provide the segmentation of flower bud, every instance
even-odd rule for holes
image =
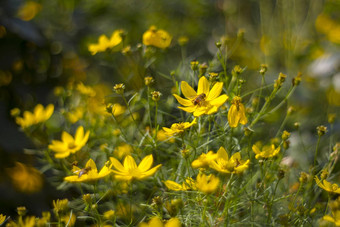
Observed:
[[[239,75],[245,70],[243,69],[238,65],[236,65],[232,71],[232,74],[234,74],[238,76]]]
[[[204,75],[206,72],[208,67],[207,63],[203,62],[205,63],[200,64],[199,67],[199,75]]]
[[[261,64],[260,69],[260,71],[259,71],[261,75],[265,75],[266,71],[267,73],[268,65],[264,64]]]
[[[187,44],[189,40],[190,39],[186,36],[182,36],[178,38],[178,42],[180,46],[183,46]]]
[[[161,94],[159,91],[153,91],[152,93],[151,91],[152,100],[156,102],[159,101]]]
[[[308,181],[309,175],[305,172],[301,172],[300,174],[299,181],[301,184],[306,183]]]
[[[222,46],[221,42],[216,42],[215,44],[217,48],[220,48]]]
[[[298,130],[300,127],[300,123],[299,122],[295,122],[294,125],[294,127]]]
[[[122,83],[114,85],[113,90],[118,94],[122,95],[123,94],[125,89],[125,85]]]
[[[327,131],[327,127],[326,127],[322,125],[317,127],[317,132],[319,136],[323,136]]]
[[[298,86],[300,84],[301,80],[302,73],[300,71],[296,77],[292,79],[292,82],[293,86]]]
[[[285,171],[281,169],[278,171],[278,172],[277,176],[279,180],[283,178],[284,178],[285,174]]]
[[[190,150],[186,148],[181,150],[181,155],[182,153],[183,158],[188,158],[190,154]]]
[[[290,133],[289,132],[285,130],[284,132],[283,130],[282,136],[282,140],[284,140],[284,141],[288,139],[290,137]]]
[[[82,197],[83,201],[87,204],[91,204],[92,203],[92,199],[90,194],[84,194]]]
[[[290,141],[289,140],[285,140],[283,143],[283,148],[287,150],[288,149],[290,145]]]
[[[19,216],[23,216],[26,215],[27,211],[26,207],[22,206],[21,207],[17,207],[17,212]]]
[[[154,84],[154,80],[153,77],[148,76],[144,78],[145,84],[146,86],[150,86],[153,82]]]
[[[193,71],[199,70],[198,69],[199,62],[195,60],[196,61],[191,61],[190,64]]]

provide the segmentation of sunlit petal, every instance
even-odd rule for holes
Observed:
[[[203,76],[199,79],[197,91],[197,95],[199,95],[203,93],[207,95],[208,97],[209,95],[209,83],[205,76]]]
[[[181,84],[181,90],[183,94],[186,98],[191,99],[195,97],[196,95],[197,97],[197,94],[193,88],[185,81],[182,81]]]

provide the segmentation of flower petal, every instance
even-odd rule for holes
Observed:
[[[62,141],[69,144],[72,143],[74,143],[74,140],[72,136],[68,133],[64,131],[63,130],[61,137]]]
[[[182,107],[178,106],[178,108],[190,113],[194,112],[196,109],[196,107],[194,106]]]
[[[197,91],[197,95],[199,95],[203,93],[207,95],[205,96],[209,96],[209,83],[205,76],[203,76],[199,79]]]
[[[150,169],[151,165],[152,166],[153,161],[153,157],[151,154],[147,156],[143,158],[143,159],[138,166],[138,168],[141,172],[145,172]]]
[[[150,176],[154,174],[162,165],[163,164],[160,164],[151,169],[143,173],[141,176],[137,177],[137,179],[141,180]]]
[[[209,100],[210,105],[217,106],[215,107],[220,107],[222,105],[227,101],[229,97],[226,95],[224,94],[220,96],[219,97],[214,99],[210,101]]]
[[[181,98],[181,97],[175,94],[173,94],[173,95],[181,105],[186,106],[193,106],[193,104],[190,100]]]
[[[124,160],[124,168],[128,170],[135,169],[137,169],[137,167],[136,163],[134,159],[131,155],[127,155]]]
[[[97,168],[95,162],[94,163],[93,159],[89,159],[85,166],[85,168],[90,168],[91,171],[93,171],[97,172]]]
[[[196,95],[197,97],[197,93],[194,90],[186,81],[182,81],[181,84],[181,90],[183,94],[186,98],[191,99],[195,97]]]
[[[74,135],[75,144],[80,144],[84,136],[84,130],[83,126],[79,126],[76,131],[75,136]]]
[[[127,171],[123,166],[116,158],[112,157],[110,157],[110,160],[114,168],[120,172],[123,173],[127,172]]]
[[[208,101],[212,100],[216,98],[221,94],[223,86],[223,82],[216,82],[210,91],[206,99]]]

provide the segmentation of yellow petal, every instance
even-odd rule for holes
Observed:
[[[194,90],[186,81],[182,81],[181,84],[181,90],[183,94],[187,99],[191,99],[196,97],[197,95],[197,94]]]
[[[226,150],[222,147],[221,146],[217,152],[218,158],[221,158],[225,160],[229,160],[228,154],[227,154]]]
[[[239,116],[236,105],[231,105],[231,106],[228,112],[228,118],[229,126],[233,128],[238,126],[239,118]]]
[[[137,169],[137,167],[136,163],[134,159],[131,155],[127,155],[124,160],[124,164],[123,164],[125,169],[129,170],[132,169]]]
[[[143,158],[143,159],[138,166],[138,168],[141,172],[145,172],[150,169],[151,165],[152,167],[153,160],[153,156],[151,155],[149,155]]]
[[[190,113],[194,112],[196,110],[196,106],[181,107],[179,106],[178,108]]]
[[[97,172],[97,168],[95,162],[91,159],[89,159],[85,166],[85,168],[89,168],[87,167],[92,168],[89,170]]]
[[[110,160],[114,168],[120,172],[127,172],[127,171],[123,166],[116,158],[112,157],[110,157]]]
[[[84,136],[84,130],[83,126],[79,126],[76,131],[75,138],[74,137],[75,143],[76,144],[80,144]]]
[[[65,152],[61,152],[55,153],[55,158],[58,158],[59,159],[68,157],[70,154],[70,152],[66,151]]]
[[[72,136],[68,133],[64,131],[63,130],[61,138],[63,142],[70,144],[70,143],[74,143],[74,140]]]
[[[205,76],[203,76],[199,79],[197,91],[197,95],[199,95],[203,93],[207,95],[205,96],[209,96],[209,83]]]
[[[225,103],[228,99],[229,97],[226,95],[224,94],[220,96],[219,97],[214,99],[209,102],[210,104],[210,105],[214,106],[219,107]]]
[[[206,99],[208,101],[215,99],[221,94],[223,87],[223,82],[217,82],[217,84],[216,82],[210,91]]]
[[[179,96],[175,94],[173,94],[173,95],[181,105],[186,106],[193,106],[193,105],[192,101],[188,100],[189,99],[184,99]]]
[[[168,189],[175,191],[179,191],[183,190],[183,189],[182,185],[179,184],[173,181],[168,180],[164,182],[164,183]]]
[[[239,123],[243,124],[243,125],[247,124],[248,121],[246,116],[245,113],[245,108],[243,104],[241,103],[239,107],[240,117]]]
[[[196,109],[193,114],[195,117],[198,117],[206,113],[206,108],[205,107],[201,108],[200,107],[196,108]]]
[[[54,105],[52,104],[50,104],[46,107],[45,112],[45,120],[49,119],[53,113],[54,111]]]
[[[139,177],[136,177],[141,180],[150,176],[154,174],[162,165],[160,164],[155,167],[145,172]]]

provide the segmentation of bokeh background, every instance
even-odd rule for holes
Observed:
[[[228,48],[228,68],[230,72],[236,64],[246,68],[243,76],[251,90],[259,86],[260,77],[258,73],[261,64],[268,64],[268,80],[274,80],[280,72],[286,73],[288,82],[300,72],[303,74],[303,82],[292,98],[292,103],[299,108],[295,118],[300,121],[305,133],[306,143],[312,142],[312,136],[316,125],[326,124],[329,113],[339,113],[340,99],[340,54],[339,50],[340,38],[340,0],[245,0],[241,1],[233,0],[145,0],[141,1],[127,0],[122,1],[102,0],[57,0],[53,1],[41,0],[33,1],[11,0],[0,0],[0,119],[1,123],[0,138],[0,213],[15,215],[17,206],[26,206],[31,214],[40,215],[41,211],[52,209],[51,200],[66,196],[47,181],[45,177],[53,177],[53,173],[47,171],[42,174],[36,173],[36,180],[40,186],[31,190],[25,190],[11,177],[15,171],[19,176],[25,176],[25,171],[36,172],[30,167],[41,168],[41,163],[33,157],[32,150],[38,144],[28,139],[16,124],[10,113],[11,109],[31,110],[37,103],[58,105],[54,97],[55,87],[66,87],[72,81],[79,81],[95,86],[104,84],[109,91],[115,83],[124,82],[129,90],[142,86],[143,81],[138,66],[131,66],[121,53],[103,53],[92,56],[88,49],[89,43],[95,43],[101,34],[110,35],[115,29],[124,29],[126,36],[126,42],[135,48],[141,43],[143,34],[152,24],[167,31],[173,36],[172,44],[153,64],[158,71],[167,75],[183,66],[182,74],[190,69],[190,61],[209,62],[217,53],[216,42],[224,42]],[[179,45],[178,40],[184,36],[188,39],[187,45]],[[164,84],[158,90],[170,93],[171,88]],[[52,121],[50,128],[61,131]],[[269,120],[275,123],[280,116],[274,117]],[[339,122],[333,128],[339,132]],[[25,163],[25,169],[17,163]]]

